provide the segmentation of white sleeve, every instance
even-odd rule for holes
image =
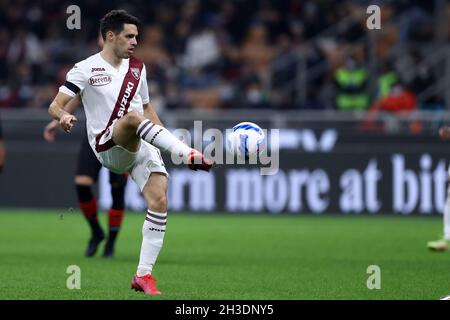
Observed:
[[[149,103],[149,94],[148,89],[146,69],[145,65],[144,65],[142,70],[141,81],[141,85],[139,93],[142,99],[142,103],[144,104]]]
[[[67,74],[66,77],[66,81],[63,85],[59,87],[59,91],[73,97],[85,88],[86,80],[86,78],[82,68],[78,62]]]

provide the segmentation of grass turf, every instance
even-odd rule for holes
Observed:
[[[130,281],[135,271],[139,256],[143,215],[127,213],[116,247],[116,257],[110,261],[101,258],[102,246],[95,257],[86,259],[83,255],[90,231],[80,212],[17,210],[1,210],[0,215],[0,299],[273,299],[437,299],[450,293],[450,253],[430,253],[425,246],[427,240],[434,240],[441,230],[442,220],[438,217],[360,216],[304,216],[232,215],[214,214],[210,215],[174,214],[170,216],[164,245],[153,274],[159,280],[157,284],[163,295],[158,297],[149,297],[130,289]],[[81,290],[70,290],[65,286],[69,274],[65,272],[70,264],[81,267]],[[378,265],[381,269],[381,289],[369,290],[366,285],[368,265]],[[103,213],[100,220],[105,225],[106,217]]]

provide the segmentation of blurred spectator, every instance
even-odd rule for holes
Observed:
[[[370,109],[366,120],[362,123],[361,127],[363,130],[378,131],[384,131],[383,124],[376,122],[381,112],[385,112],[392,115],[399,117],[406,115],[415,110],[417,106],[417,102],[416,97],[412,91],[405,85],[399,82],[393,85],[387,96],[380,98],[374,102]],[[417,122],[412,122],[410,129],[413,131],[421,130],[421,125]]]
[[[24,28],[19,28],[14,31],[10,41],[7,53],[7,63],[14,66],[15,65],[23,62],[32,64],[33,65],[38,65],[42,60],[42,56],[41,43],[36,36],[32,33],[27,32]]]
[[[200,108],[204,109],[229,108],[322,109],[335,106],[339,110],[366,110],[370,104],[368,89],[368,67],[384,61],[390,61],[381,74],[371,75],[377,80],[378,98],[386,95],[397,78],[404,78],[404,73],[412,73],[410,89],[424,101],[423,108],[427,110],[439,109],[444,105],[438,94],[423,96],[424,92],[440,79],[432,71],[433,66],[426,66],[419,61],[408,70],[398,68],[394,75],[394,69],[404,58],[402,46],[412,41],[422,41],[413,45],[421,51],[432,50],[421,43],[432,45],[435,13],[435,3],[423,1],[389,1],[381,7],[381,30],[369,32],[365,25],[367,1],[351,0],[343,2],[328,0],[289,0],[281,1],[265,0],[245,1],[223,0],[155,0],[149,5],[147,0],[112,0],[108,2],[85,0],[76,1],[82,11],[82,31],[66,29],[66,2],[51,0],[37,2],[22,0],[17,2],[3,1],[0,7],[0,107],[26,107],[47,108],[48,96],[65,80],[61,76],[77,61],[96,51],[96,37],[98,33],[98,19],[111,8],[124,8],[140,18],[142,22],[136,53],[146,64],[150,92],[161,108]],[[373,62],[357,52],[343,62],[347,49],[357,47],[361,53],[372,49]]]
[[[271,84],[273,93],[271,99],[274,105],[278,109],[284,109],[293,105],[295,96],[297,76],[299,65],[299,54],[295,52],[289,35],[285,34],[281,34],[277,40],[277,47],[278,51],[271,65]]]
[[[371,112],[387,111],[393,113],[400,113],[409,112],[413,111],[416,107],[416,97],[413,92],[404,85],[400,83],[396,83],[391,89],[387,95],[375,101],[373,105],[370,109],[370,113]]]
[[[189,70],[195,70],[204,69],[216,63],[220,57],[220,52],[214,32],[210,29],[197,27],[191,36],[189,36],[186,42],[186,48],[180,64],[183,67]]]
[[[393,66],[391,62],[387,60],[383,63],[383,67],[382,68],[381,73],[377,81],[377,99],[387,97],[391,91],[392,87],[399,81],[398,75]]]
[[[416,68],[412,78],[409,85],[412,91],[416,93],[422,93],[429,89],[437,84],[437,80],[435,76],[435,71],[425,62],[421,53],[417,50],[411,50],[412,63]],[[441,110],[445,107],[441,97],[436,93],[434,94],[427,94],[421,102],[420,108],[423,110]]]
[[[0,28],[0,85],[5,83],[6,82],[8,78],[7,57],[9,46],[9,35],[7,29],[3,28]]]
[[[266,109],[270,107],[268,93],[263,87],[260,79],[255,74],[244,81],[244,88],[242,107],[245,108]]]
[[[220,64],[221,54],[216,36],[212,29],[198,24],[194,24],[193,29],[193,33],[187,38],[185,50],[179,62],[180,69],[179,84],[186,89],[186,96],[190,104],[195,107],[199,107],[205,109],[214,109],[220,107]]]
[[[146,66],[148,82],[149,86],[152,85],[150,93],[153,98],[158,97],[158,101],[161,101],[159,110],[162,111],[165,105],[163,101],[160,100],[160,96],[164,94],[169,80],[172,63],[171,58],[165,47],[163,31],[160,26],[154,25],[143,27],[140,43],[136,50],[135,55],[144,62]]]
[[[382,61],[388,60],[392,49],[398,43],[399,37],[399,29],[396,23],[397,19],[396,14],[395,7],[388,4],[386,4],[381,7],[381,28],[378,35],[375,39],[375,53],[378,59]]]
[[[361,64],[361,60],[354,54],[347,55],[344,65],[336,70],[334,79],[336,87],[336,96],[335,103],[338,110],[346,111],[365,110],[368,108],[370,103],[368,91],[368,72],[365,67]]]
[[[324,54],[322,49],[318,46],[314,44],[308,48],[306,59],[306,66],[308,71],[306,79],[307,83],[306,90],[306,100],[304,105],[298,105],[298,107],[305,109],[313,109],[317,110],[324,109],[325,105],[323,101],[322,93],[327,80],[328,75],[328,71],[330,67],[329,62],[326,58]]]
[[[252,74],[256,75],[262,83],[267,83],[269,76],[269,69],[271,62],[274,57],[275,51],[273,47],[269,45],[269,41],[266,27],[261,24],[257,24],[250,27],[244,40],[240,52],[242,70],[243,76],[248,76]]]

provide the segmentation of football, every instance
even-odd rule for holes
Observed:
[[[261,127],[254,123],[250,122],[242,122],[237,124],[228,132],[227,137],[228,150],[234,155],[235,153],[241,159],[248,160],[251,156],[259,154],[264,150],[264,146],[265,136],[264,132]]]

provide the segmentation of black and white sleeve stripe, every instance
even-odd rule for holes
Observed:
[[[69,81],[66,81],[63,86],[64,86],[75,94],[75,95],[79,93],[80,92],[80,88],[73,83]]]

